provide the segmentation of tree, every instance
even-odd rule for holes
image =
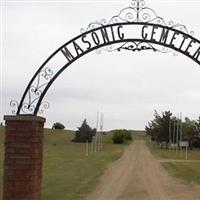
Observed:
[[[171,139],[171,142],[176,143],[181,139],[181,135],[180,128],[182,131],[182,139],[184,140],[188,140],[190,148],[192,148],[194,143],[195,147],[199,147],[200,145],[200,116],[198,120],[190,120],[190,119],[186,117],[184,122],[181,122],[181,119],[174,117],[170,111],[164,111],[160,116],[156,110],[154,114],[154,118],[152,121],[148,122],[148,124],[145,128],[147,135],[149,135],[153,141],[155,141],[161,144],[161,148],[162,146],[162,141],[166,142],[166,146],[167,148],[169,141],[170,143],[169,139]]]
[[[65,129],[65,126],[59,122],[57,122],[53,124],[52,129],[58,129],[62,130]]]
[[[195,121],[194,127],[195,133],[195,137],[193,139],[193,146],[197,148],[200,148],[200,115],[198,119],[198,120]]]
[[[166,148],[169,141],[169,125],[171,120],[172,113],[169,111],[162,112],[162,113],[160,116],[156,110],[155,109],[154,115],[154,119],[152,121],[148,122],[148,124],[145,128],[145,129],[147,133],[151,138],[153,140],[158,142],[162,144],[162,142],[166,142]]]
[[[92,137],[95,136],[96,132],[96,129],[92,129],[87,123],[87,122],[86,118],[82,123],[81,127],[78,127],[78,129],[75,134],[75,138],[71,141],[76,142],[90,142],[92,141]]]
[[[194,138],[198,138],[199,134],[199,121],[191,120],[190,119],[186,117],[185,120],[185,122],[183,122],[183,135],[185,138],[186,139],[189,141],[189,145],[192,150],[193,144],[193,140],[199,140]]]

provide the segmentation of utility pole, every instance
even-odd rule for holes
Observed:
[[[95,152],[94,151],[94,136],[92,136],[91,147],[91,153]]]
[[[184,159],[188,160],[188,146],[186,146],[186,158]]]
[[[171,119],[169,119],[169,149],[171,149]]]
[[[89,152],[88,143],[88,139],[86,142],[86,156],[89,156]]]
[[[97,150],[98,136],[98,130],[99,116],[99,112],[97,112],[97,116],[96,127],[95,142],[95,146],[94,151],[97,152],[98,148]]]
[[[173,150],[174,152],[175,139],[175,126],[176,122],[174,120],[173,124],[174,122],[173,127]]]
[[[180,113],[180,140],[182,143],[182,134],[183,136],[182,129],[182,113]],[[181,155],[182,153],[182,147],[181,145],[180,149]]]
[[[179,120],[177,115],[177,123],[176,136],[176,156],[178,153],[178,145],[179,131]]]
[[[104,117],[103,113],[101,113],[100,126],[100,149],[102,149],[103,143],[102,137],[103,131],[103,129]]]

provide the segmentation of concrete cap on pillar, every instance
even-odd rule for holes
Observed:
[[[42,122],[46,122],[46,119],[42,117],[38,116],[30,115],[5,115],[4,118],[5,121],[31,121]]]

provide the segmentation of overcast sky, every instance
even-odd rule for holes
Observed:
[[[154,110],[162,111],[171,110],[175,116],[182,112],[183,116],[187,116],[193,119],[197,119],[200,114],[200,66],[185,56],[180,54],[176,57],[171,53],[165,54],[148,51],[136,52],[123,51],[119,52],[103,52],[99,54],[92,52],[81,58],[74,63],[60,75],[51,87],[44,99],[50,102],[50,109],[44,112],[43,116],[47,119],[45,127],[51,127],[54,122],[58,121],[64,124],[68,129],[76,129],[85,117],[91,126],[95,127],[97,111],[104,113],[104,126],[105,130],[116,128],[143,129],[148,121],[152,119]],[[109,20],[114,15],[118,14],[121,9],[130,5],[131,0],[117,1],[74,1],[13,1],[7,0],[2,2],[1,13],[1,104],[0,120],[3,121],[3,115],[12,114],[12,109],[9,104],[10,100],[14,99],[19,101],[27,85],[33,74],[49,55],[66,42],[80,34],[80,29],[87,27],[88,24],[94,21],[99,21],[104,18]],[[171,20],[186,25],[189,30],[194,30],[196,39],[200,39],[200,28],[199,24],[200,14],[200,0],[194,1],[165,0],[159,1],[147,0],[146,5],[154,9],[158,15],[162,17],[167,21]]]

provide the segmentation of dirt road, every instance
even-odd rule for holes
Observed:
[[[122,157],[111,165],[102,177],[100,182],[92,193],[88,196],[87,200],[200,200],[200,187],[196,187],[187,185],[179,181],[172,178],[161,166],[160,162],[154,158],[147,147],[143,141],[136,140],[130,145],[126,148],[124,153]]]

